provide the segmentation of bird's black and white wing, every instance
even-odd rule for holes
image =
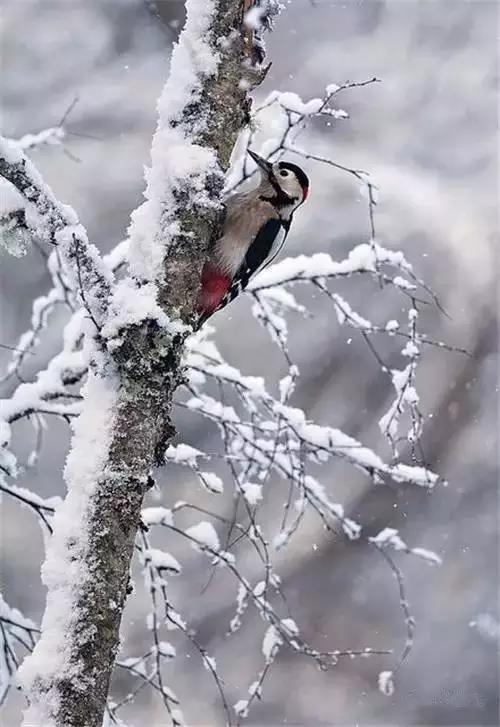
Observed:
[[[253,276],[273,261],[283,247],[290,225],[289,221],[274,218],[268,220],[261,228],[249,248],[241,265],[233,279],[231,286],[221,302],[219,310],[237,297],[246,287]]]

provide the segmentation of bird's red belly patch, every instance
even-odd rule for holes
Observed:
[[[228,275],[223,274],[216,270],[210,265],[206,264],[203,269],[201,290],[198,305],[200,312],[209,315],[216,311],[230,287],[231,279]]]

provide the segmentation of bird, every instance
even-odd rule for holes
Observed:
[[[222,227],[222,233],[211,246],[202,270],[200,291],[197,302],[198,328],[217,311],[222,309],[245,289],[251,278],[274,260],[284,245],[295,212],[307,199],[309,192],[309,178],[298,165],[286,161],[270,162],[249,149],[248,154],[256,162],[260,176],[259,185],[250,190],[234,194],[225,201],[225,215]]]

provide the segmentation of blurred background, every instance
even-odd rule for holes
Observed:
[[[303,137],[302,145],[348,166],[369,170],[381,188],[376,220],[377,236],[383,246],[403,250],[417,272],[437,290],[450,319],[429,305],[422,314],[423,328],[434,337],[469,350],[471,357],[428,348],[420,368],[418,386],[428,420],[424,442],[428,463],[450,482],[430,494],[416,487],[376,488],[361,475],[335,464],[322,469],[321,479],[333,497],[370,530],[396,527],[406,542],[434,549],[445,561],[439,569],[406,557],[399,557],[417,626],[415,649],[398,675],[396,693],[389,698],[376,691],[377,672],[392,665],[389,659],[353,660],[323,674],[312,663],[284,651],[264,684],[264,700],[251,709],[250,725],[498,725],[498,478],[497,263],[497,2],[478,0],[352,0],[344,2],[294,0],[284,11],[267,43],[272,68],[257,98],[275,88],[320,97],[327,83],[378,77],[384,82],[338,95],[338,103],[351,117],[328,126],[319,122]],[[142,201],[143,173],[156,120],[155,103],[167,75],[170,50],[183,21],[183,2],[165,1],[156,5],[140,0],[2,0],[1,82],[2,132],[14,138],[58,123],[76,95],[79,99],[68,120],[68,156],[59,148],[45,148],[32,155],[60,199],[75,206],[93,241],[106,253],[125,236],[131,210]],[[311,518],[277,561],[291,609],[306,638],[319,648],[401,647],[404,637],[396,585],[389,569],[368,548],[328,536]],[[293,401],[313,420],[341,428],[389,456],[376,425],[393,394],[363,341],[338,326],[332,307],[305,287],[296,292],[315,317],[290,321],[290,349],[303,375]],[[235,605],[235,586],[219,575],[201,598],[207,572],[206,559],[172,544],[186,571],[173,585],[173,601],[220,664],[230,704],[243,697],[261,664],[262,622],[250,611],[241,632],[230,640],[224,636]],[[355,181],[345,173],[311,162],[304,166],[313,183],[310,199],[297,217],[286,253],[326,251],[339,259],[370,234],[365,202]],[[1,523],[2,589],[7,602],[39,621],[45,596],[39,582],[42,534],[31,513],[5,501]],[[248,296],[215,317],[217,343],[230,363],[275,382],[286,372],[279,354],[251,317]],[[0,342],[13,345],[29,322],[31,301],[50,285],[43,258],[35,248],[22,258],[0,257]],[[176,636],[178,655],[166,679],[181,698],[189,725],[223,725],[215,688],[193,651]],[[62,469],[69,440],[66,426],[52,421],[40,463],[20,483],[44,495],[63,493]],[[354,307],[378,321],[401,315],[401,299],[352,279],[337,288]],[[137,576],[138,597],[128,606],[124,626],[129,655],[144,652],[146,599]],[[172,469],[159,474],[162,504],[199,496],[190,473]],[[178,416],[179,440],[213,452],[219,435],[201,419]],[[129,714],[130,724],[165,725],[167,719],[152,695],[144,694]],[[29,357],[23,373],[29,381],[58,348],[64,311],[36,357]],[[271,525],[280,517],[283,489],[267,491],[264,523]],[[21,698],[13,694],[3,716],[6,727],[20,725]],[[17,428],[21,460],[31,450],[33,433],[24,423]],[[379,348],[391,365],[402,365],[392,341],[381,341]],[[124,695],[130,685],[118,674],[114,693]],[[7,397],[13,383],[0,392]]]

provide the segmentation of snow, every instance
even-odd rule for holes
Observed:
[[[299,629],[297,625],[293,619],[289,618],[281,619],[281,623],[284,628],[293,636],[297,636],[299,633]]]
[[[147,676],[146,666],[144,662],[144,658],[140,656],[138,657],[130,657],[120,660],[120,665],[127,668],[132,669],[137,673],[145,677]]]
[[[296,367],[293,367],[294,369],[290,374],[280,379],[279,383],[280,401],[282,403],[286,403],[289,399],[293,393],[295,389],[296,380],[298,376],[298,371]]]
[[[371,322],[361,316],[353,310],[348,302],[339,295],[334,293],[332,297],[336,305],[335,308],[339,324],[342,325],[347,321],[354,328],[362,330],[371,330],[373,327]]]
[[[43,508],[57,508],[61,502],[61,497],[55,496],[44,498],[29,489],[12,484],[13,483],[2,482],[2,489],[6,492],[10,492],[20,501],[21,506],[26,505],[22,500],[29,502],[36,506]]]
[[[255,6],[249,9],[245,14],[244,19],[244,25],[248,28],[252,30],[259,30],[262,24],[262,20],[265,15],[265,8]]]
[[[214,473],[210,472],[203,472],[199,471],[198,474],[200,481],[205,489],[210,492],[214,494],[222,494],[224,490],[223,483],[220,477]]]
[[[388,263],[398,266],[408,265],[401,253],[388,250],[376,244],[374,248],[369,243],[362,243],[353,248],[345,259],[337,262],[328,253],[316,253],[310,256],[302,255],[293,258],[289,258],[270,266],[259,273],[250,283],[247,289],[256,291],[262,288],[281,285],[288,282],[295,282],[306,281],[314,278],[344,276],[362,272],[375,272],[377,263]]]
[[[393,385],[396,392],[396,396],[386,413],[379,419],[379,427],[382,433],[387,436],[392,440],[396,439],[398,432],[400,415],[403,414],[406,389],[409,385],[413,371],[412,366],[410,363],[405,369],[401,370],[394,369],[390,372]]]
[[[158,645],[158,651],[163,657],[170,658],[174,658],[176,655],[176,650],[174,646],[170,642],[164,641],[160,641]]]
[[[168,612],[168,616],[167,629],[172,630],[180,629],[184,631],[187,627],[186,622],[182,618],[179,613],[177,613],[173,608],[169,608]]]
[[[262,596],[265,592],[266,588],[266,583],[263,579],[254,586],[253,591],[253,595],[257,597],[258,598]]]
[[[204,77],[214,75],[218,69],[219,55],[212,50],[210,29],[214,19],[214,15],[218,8],[213,0],[186,0],[186,12],[187,20],[171,58],[169,76],[158,104],[158,109],[161,125],[167,120],[172,120],[180,121],[184,110],[187,104],[195,99],[203,90],[201,81]]]
[[[419,403],[419,396],[414,386],[406,386],[404,393],[404,400],[411,405],[415,405]]]
[[[251,697],[257,696],[256,697],[260,698],[262,695],[262,688],[259,680],[256,680],[250,684],[248,688],[248,692]]]
[[[11,428],[3,411],[2,403],[5,407],[5,403],[0,400],[0,481],[4,481],[4,473],[14,477],[17,475],[17,461],[15,455],[8,449],[11,439]]]
[[[21,211],[25,213],[26,209],[24,200],[17,190],[8,183],[0,179],[0,219],[4,218],[1,223],[0,228],[0,253],[3,248],[10,254],[16,257],[20,257],[26,253],[30,243],[30,233],[23,228],[18,222],[18,220],[14,213]],[[10,217],[9,221],[4,221]]]
[[[410,552],[415,555],[422,558],[422,559],[426,560],[430,563],[436,565],[442,565],[442,558],[432,551],[427,549],[416,547],[417,548],[412,548]]]
[[[266,664],[271,664],[279,648],[283,644],[283,640],[277,627],[272,624],[267,630],[263,640],[262,649]]]
[[[175,446],[173,445],[169,445],[165,453],[165,460],[173,463],[186,465],[196,469],[197,463],[197,457],[205,457],[204,453],[197,449],[182,443]]]
[[[104,338],[111,339],[118,337],[123,330],[133,325],[137,325],[146,320],[155,320],[159,326],[173,333],[180,332],[185,328],[180,321],[172,322],[164,312],[157,301],[158,287],[151,282],[140,286],[130,278],[126,278],[116,283],[114,287],[108,306],[107,316],[104,324],[101,328],[101,334]]]
[[[217,668],[216,662],[215,658],[204,654],[202,658],[203,660],[204,667],[209,671],[216,672]]]
[[[332,95],[342,88],[338,84],[334,83],[331,83],[326,86],[325,90],[328,96]]]
[[[383,546],[389,544],[393,547],[398,550],[405,550],[406,547],[402,540],[399,538],[397,530],[392,528],[386,527],[375,536],[369,539],[370,541],[378,545]]]
[[[143,508],[141,512],[142,522],[148,527],[154,525],[162,525],[173,526],[173,518],[171,509],[159,506],[157,507],[151,507]]]
[[[469,627],[476,629],[480,636],[485,640],[494,643],[498,643],[500,640],[500,625],[497,618],[496,618],[489,613],[479,613],[477,618],[469,622]]]
[[[276,535],[273,540],[273,546],[275,550],[279,550],[286,545],[289,541],[292,534],[290,530],[283,530]]]
[[[15,371],[20,362],[25,358],[26,352],[33,349],[38,343],[41,335],[46,327],[50,316],[55,310],[57,304],[63,302],[67,294],[59,283],[45,295],[40,296],[33,301],[30,329],[20,336],[16,344],[16,349],[12,354],[11,359],[6,369],[5,378]],[[74,329],[78,328],[76,338],[82,333],[84,310],[82,309],[74,313],[64,330],[63,338],[64,342],[64,348],[68,350],[77,346],[72,345],[75,339]]]
[[[119,266],[123,264],[126,260],[128,255],[129,241],[128,239],[124,239],[113,248],[110,253],[103,257],[104,262],[110,270],[115,270]]]
[[[62,126],[47,128],[35,134],[29,133],[14,141],[23,151],[28,151],[45,145],[52,146],[60,146],[66,137],[66,132]]]
[[[419,355],[419,348],[414,342],[410,340],[406,344],[402,350],[402,355],[410,358],[414,358]]]
[[[298,303],[292,293],[284,288],[272,288],[267,290],[262,291],[259,296],[261,300],[264,296],[266,301],[277,305],[281,310],[290,310],[307,315],[307,311],[306,307]]]
[[[0,137],[0,156],[4,158],[9,164],[19,164],[23,159],[22,150],[14,140],[10,140]]]
[[[394,285],[404,290],[411,291],[416,290],[417,286],[411,283],[404,278],[400,276],[395,276],[392,281]]]
[[[153,282],[162,281],[163,261],[169,245],[180,232],[178,221],[178,197],[188,201],[187,207],[198,209],[215,205],[205,192],[207,177],[220,175],[215,151],[197,143],[208,121],[200,113],[194,122],[192,115],[183,120],[184,109],[200,99],[206,80],[217,71],[220,56],[212,48],[211,28],[216,7],[213,0],[186,0],[187,19],[185,27],[172,53],[169,77],[158,102],[159,122],[152,143],[151,168],[146,171],[146,200],[133,214],[129,233],[130,241],[129,256],[130,272],[137,279]],[[187,204],[183,201],[184,212]]]
[[[113,281],[113,276],[109,269],[104,263],[95,245],[89,243],[85,229],[82,225],[77,222],[75,224],[67,223],[60,229],[56,231],[54,237],[64,261],[64,270],[70,281],[72,289],[80,292],[84,291],[85,299],[84,306],[90,313],[97,324],[103,324],[106,317],[107,303]],[[75,213],[70,208],[70,217]]]
[[[74,437],[71,450],[66,461],[65,477],[73,490],[80,490],[82,495],[91,496],[94,492],[95,484],[102,475],[107,457],[112,436],[116,408],[118,380],[111,374],[105,378],[94,374],[91,371],[82,392],[85,402],[84,408],[74,425]]]
[[[402,551],[419,557],[432,565],[442,565],[442,560],[437,554],[430,550],[418,547],[414,548],[410,548],[400,537],[397,529],[386,527],[375,536],[368,538],[368,541],[381,548],[390,547],[397,551]]]
[[[278,102],[287,110],[300,115],[310,116],[316,113],[320,110],[324,103],[323,99],[319,98],[312,99],[304,103],[301,98],[296,93],[290,92],[283,92],[278,95]]]
[[[59,695],[56,685],[60,679],[71,677],[84,688],[92,688],[89,678],[82,670],[82,666],[74,661],[71,644],[66,635],[72,632],[79,615],[79,586],[91,577],[89,569],[93,559],[88,550],[87,515],[93,504],[96,485],[103,473],[112,436],[117,397],[116,381],[111,377],[103,378],[91,373],[84,388],[85,406],[74,426],[75,432],[71,450],[67,459],[65,475],[68,486],[68,495],[54,515],[54,533],[48,544],[46,559],[42,567],[42,581],[48,590],[46,608],[41,626],[42,635],[32,654],[25,659],[18,673],[21,685],[31,694],[32,706],[24,713],[24,726],[34,723],[50,727],[58,710]],[[48,689],[42,699],[37,699],[40,680]],[[89,633],[80,633],[80,638],[87,638]]]
[[[262,485],[253,483],[244,483],[241,487],[242,492],[248,504],[252,506],[256,506],[261,501],[263,497],[262,492]]]
[[[242,699],[234,704],[234,708],[236,715],[242,718],[246,718],[248,716],[248,712],[249,700]]]
[[[360,466],[386,471],[387,467],[378,455],[368,448],[363,446],[356,440],[337,429],[306,422],[304,413],[299,409],[277,404],[275,408],[276,413],[281,415],[295,431],[299,437],[312,446],[332,452],[337,452],[347,459]]]
[[[41,223],[36,233],[43,239],[49,238],[56,227],[61,228],[63,223],[69,226],[78,225],[78,220],[77,216],[70,206],[59,203],[52,191],[33,164],[23,153],[20,147],[16,144],[0,137],[0,155],[10,164],[14,165],[23,163],[24,172],[34,185],[26,192],[29,196],[29,201],[25,200],[26,209],[33,206],[38,214],[37,218]]]
[[[41,240],[48,241],[51,233],[37,205],[26,199],[7,181],[0,179],[0,217],[12,217],[8,222],[2,222],[0,229],[0,248],[5,247],[8,252],[16,256],[24,255],[31,242],[34,231]],[[13,214],[18,211],[24,213],[24,220],[29,230],[24,229]]]
[[[200,396],[189,399],[186,404],[188,408],[199,412],[208,417],[214,419],[221,419],[228,422],[238,422],[239,418],[233,407],[224,405],[211,397],[207,395],[200,395]]]
[[[18,641],[22,643],[30,643],[27,633],[32,631],[37,632],[38,630],[36,625],[31,619],[27,618],[17,609],[9,606],[5,601],[0,593],[0,704],[1,706],[9,688],[13,685],[15,677],[15,671],[12,667],[11,659],[9,655],[13,653]]]
[[[285,347],[287,339],[287,334],[288,330],[285,318],[280,314],[274,312],[273,302],[269,300],[267,296],[259,295],[259,298],[252,307],[252,312],[255,318],[260,321],[267,330],[271,340],[281,348]]]
[[[167,571],[168,573],[177,575],[182,572],[182,567],[174,557],[170,553],[154,548],[143,549],[141,556],[145,564],[150,563],[153,567],[161,571]]]
[[[225,363],[211,365],[209,362],[205,362],[203,367],[206,372],[217,378],[223,379],[231,383],[239,384],[255,396],[264,396],[266,392],[264,378],[255,376],[245,376],[236,368]]]
[[[352,519],[347,517],[343,517],[341,521],[343,531],[347,536],[351,540],[355,540],[359,538],[361,534],[362,529],[361,525]]]
[[[399,463],[390,467],[390,474],[396,482],[410,482],[417,485],[431,489],[434,487],[439,480],[439,476],[431,471],[421,466],[413,465],[407,465],[403,463]]]
[[[235,633],[240,627],[242,622],[241,618],[249,605],[250,587],[244,578],[243,581],[238,584],[238,588],[236,602],[236,611],[235,615],[231,620],[229,630],[229,634]]]
[[[387,464],[375,452],[340,430],[307,422],[303,411],[278,402],[267,394],[261,398],[275,415],[285,422],[299,440],[303,442],[315,455],[315,459],[323,461],[331,454],[340,457],[361,468],[376,480],[381,481],[380,475],[387,475],[397,482],[407,482],[431,488],[438,480],[438,475],[418,465],[407,465],[400,463],[392,465]],[[272,444],[265,444],[263,439],[258,441],[259,448],[253,447],[251,443],[254,437],[253,430],[241,421],[233,408],[222,404],[211,397],[201,393],[196,397],[189,399],[186,405],[190,410],[197,411],[210,419],[225,426],[230,425],[239,432],[239,437],[234,436],[231,441],[231,454],[239,454],[243,448],[246,455],[264,463],[267,457],[258,449],[264,446],[272,448]],[[289,459],[277,452],[273,458],[284,470],[289,471]],[[393,375],[399,386],[402,382],[406,372],[393,371]],[[355,531],[348,526],[346,531],[354,536]]]
[[[85,291],[85,306],[96,324],[102,323],[106,309],[106,305],[112,281],[112,274],[102,260],[96,247],[89,243],[86,232],[72,208],[59,202],[34,165],[24,154],[19,146],[0,137],[0,155],[10,165],[14,180],[17,173],[15,165],[22,166],[22,176],[24,181],[18,185],[24,198],[24,209],[30,230],[37,239],[57,245],[63,272],[68,278],[72,291]],[[54,265],[55,256],[51,256]]]
[[[4,419],[0,419],[0,447],[5,447],[9,446],[11,439],[11,428],[9,424]]]
[[[328,108],[330,109],[324,109],[321,113],[330,116],[335,119],[347,119],[349,118],[349,114],[343,109],[334,109]]]
[[[392,671],[381,671],[378,676],[378,685],[380,692],[386,696],[393,696],[395,689],[393,677],[394,676]]]
[[[220,551],[220,544],[218,536],[212,524],[206,521],[201,521],[196,525],[192,526],[185,530],[186,535],[193,540],[203,549],[205,547],[212,551]]]

